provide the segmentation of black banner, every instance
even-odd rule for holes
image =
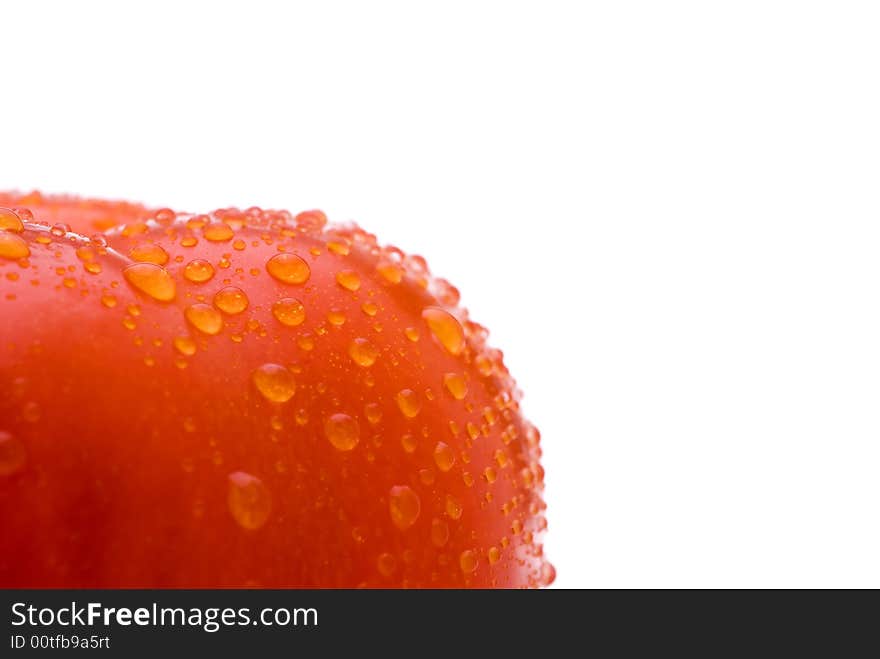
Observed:
[[[658,648],[689,648],[791,649],[791,642],[807,640],[821,648],[821,634],[830,634],[835,620],[846,620],[846,635],[836,637],[832,646],[837,653],[858,638],[853,632],[869,630],[876,609],[854,593],[832,593],[672,591],[428,591],[234,590],[173,591],[129,590],[0,591],[6,636],[0,644],[0,655],[13,657],[39,650],[126,656],[148,652],[190,653],[252,651],[320,651],[323,656],[335,656],[334,651],[382,651],[386,656],[402,654],[409,656],[444,651],[469,654],[474,650],[529,649],[547,656],[582,652],[600,642],[615,654],[634,652],[648,644]]]

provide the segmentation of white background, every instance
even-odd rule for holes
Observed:
[[[880,586],[880,313],[880,20],[876,3],[834,2],[445,2],[186,3],[4,2],[0,14],[0,187],[124,198],[195,212],[227,205],[325,209],[334,220],[354,219],[386,241],[427,256],[434,271],[458,284],[474,318],[488,325],[525,393],[524,409],[543,431],[550,527],[546,548],[563,587],[748,586]]]

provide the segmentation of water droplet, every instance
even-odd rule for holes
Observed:
[[[183,355],[188,356],[195,354],[197,346],[194,340],[186,336],[179,336],[174,338],[173,343],[175,349]]]
[[[249,305],[249,301],[245,293],[239,288],[233,286],[229,286],[220,290],[215,294],[213,302],[216,307],[225,313],[232,315],[241,313],[247,309]]]
[[[544,562],[541,568],[541,577],[540,581],[542,586],[549,586],[555,581],[556,577],[556,572],[555,568],[552,564],[548,562]]]
[[[234,235],[233,229],[227,224],[221,221],[213,221],[204,226],[203,230],[203,234],[206,239],[213,242],[224,242],[230,240]]]
[[[433,545],[439,548],[444,546],[448,542],[449,536],[449,528],[447,523],[444,520],[437,518],[432,519],[431,534],[431,540]]]
[[[180,240],[180,245],[187,248],[192,247],[198,244],[198,239],[193,236],[185,236]]]
[[[288,253],[279,253],[268,260],[266,268],[270,275],[279,281],[288,284],[303,284],[310,278],[310,269],[306,261],[296,254]]]
[[[453,397],[458,400],[462,400],[466,397],[468,390],[467,382],[462,375],[455,373],[446,373],[443,378],[444,385]]]
[[[4,231],[0,233],[0,258],[15,260],[25,258],[30,255],[30,250],[25,240],[14,233]]]
[[[462,516],[463,510],[461,503],[451,495],[447,495],[445,506],[446,513],[452,520],[458,520]]]
[[[8,476],[13,474],[22,469],[26,461],[26,454],[24,446],[18,439],[14,437],[8,432],[0,431],[0,476]]]
[[[273,304],[272,311],[273,315],[278,321],[287,326],[297,326],[303,323],[305,319],[305,309],[303,304],[298,300],[294,298],[282,298]]]
[[[131,248],[129,255],[134,261],[151,263],[162,266],[168,262],[169,256],[167,252],[159,245],[152,243],[144,243]]]
[[[396,558],[391,554],[386,552],[379,555],[377,559],[377,568],[382,575],[389,578],[394,572],[396,568]]]
[[[417,393],[409,389],[402,389],[396,396],[396,401],[401,412],[408,418],[414,418],[420,412],[421,404]]]
[[[379,308],[375,303],[371,302],[366,302],[361,306],[363,313],[371,317],[375,317],[378,312]]]
[[[103,294],[101,298],[101,302],[105,307],[109,308],[113,308],[117,305],[117,301],[116,297],[110,294]]]
[[[123,275],[128,283],[141,292],[156,300],[165,302],[173,300],[176,295],[176,286],[174,280],[163,267],[152,263],[143,262],[130,265],[123,270]]]
[[[8,231],[16,233],[20,233],[25,229],[22,221],[18,214],[12,210],[7,208],[0,208],[0,231]]]
[[[370,424],[374,425],[378,424],[382,417],[381,409],[379,405],[375,403],[369,403],[365,405],[365,415],[367,419]]]
[[[390,283],[395,284],[400,283],[403,277],[404,272],[401,266],[394,263],[386,262],[380,262],[377,266],[377,270],[384,279]]]
[[[401,445],[405,452],[410,453],[414,453],[417,448],[417,439],[414,435],[407,433],[401,439]]]
[[[233,248],[238,251],[243,251],[246,247],[246,243],[244,240],[240,239],[236,239],[232,244]]]
[[[422,317],[434,335],[444,348],[452,355],[459,355],[463,350],[465,343],[463,330],[458,320],[448,312],[437,307],[428,307],[422,311]]]
[[[456,459],[453,450],[445,443],[440,440],[435,447],[433,454],[435,463],[442,472],[447,472],[451,470],[455,463]]]
[[[196,329],[208,335],[215,335],[219,333],[223,326],[223,322],[222,317],[219,312],[208,304],[201,303],[197,303],[187,307],[184,312],[186,320]]]
[[[183,422],[183,427],[185,431],[190,433],[195,432],[197,428],[194,420],[190,417],[186,417]]]
[[[330,252],[340,255],[344,256],[350,254],[350,247],[348,243],[341,239],[327,242],[327,247]]]
[[[202,283],[211,279],[214,275],[214,268],[211,263],[203,259],[196,259],[189,262],[184,269],[184,277],[189,281],[195,283]]]
[[[420,512],[420,500],[417,494],[409,487],[405,486],[395,486],[390,489],[389,502],[389,510],[392,521],[399,530],[405,530],[411,527],[415,523],[419,516]]]
[[[495,470],[491,467],[486,467],[483,474],[484,479],[490,484],[494,483],[497,477]]]
[[[88,273],[93,274],[97,274],[102,271],[102,267],[100,263],[96,262],[84,262],[84,268]]]
[[[296,385],[293,374],[286,368],[277,364],[267,363],[257,368],[252,375],[252,379],[256,387],[266,400],[278,403],[285,403],[293,397],[296,391]]]
[[[408,327],[404,329],[404,334],[409,341],[413,342],[417,342],[419,339],[419,333],[417,328],[412,327]]]
[[[350,451],[359,443],[359,426],[356,420],[347,414],[341,413],[337,413],[332,415],[325,420],[324,427],[325,435],[332,445],[339,450],[344,451]]]
[[[344,288],[350,291],[357,291],[361,285],[360,279],[357,273],[351,270],[344,270],[337,273],[336,278],[337,283]]]
[[[493,546],[489,548],[487,553],[488,557],[489,563],[493,565],[499,561],[501,556],[500,551],[497,547]]]
[[[229,474],[228,479],[229,486],[228,493],[228,507],[235,521],[243,528],[249,530],[255,530],[261,528],[267,521],[272,508],[271,496],[269,491],[260,479],[250,474],[240,471]]]
[[[341,310],[335,309],[331,309],[327,314],[327,319],[330,324],[339,327],[345,324],[346,318],[344,314]]]
[[[474,552],[470,550],[465,550],[460,554],[459,563],[461,569],[463,573],[468,574],[473,573],[477,568],[478,563],[477,558]]]
[[[350,343],[348,352],[353,361],[360,366],[365,367],[372,366],[375,362],[379,355],[378,349],[366,339],[362,338],[356,338]]]

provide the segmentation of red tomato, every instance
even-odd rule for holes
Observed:
[[[486,330],[468,319],[451,284],[431,276],[423,259],[380,245],[372,235],[354,227],[331,227],[321,212],[221,211],[202,216],[177,216],[124,205],[119,216],[129,222],[91,240],[41,223],[93,218],[102,205],[41,197],[33,213],[0,211],[0,523],[6,541],[0,556],[0,586],[61,587],[511,587],[544,585],[553,580],[553,567],[543,559],[541,540],[545,526],[538,431],[519,414],[518,393],[498,351],[486,346]]]

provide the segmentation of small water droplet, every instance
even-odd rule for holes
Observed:
[[[443,378],[443,381],[446,388],[455,399],[462,400],[466,397],[468,390],[467,382],[462,375],[455,373],[446,373]]]
[[[399,530],[405,530],[411,527],[415,523],[419,516],[420,512],[420,500],[417,494],[408,486],[403,485],[401,486],[395,486],[390,489],[389,500],[389,510],[392,521]]]
[[[435,518],[432,519],[431,536],[432,544],[437,547],[443,547],[448,542],[449,536],[449,527],[445,520]]]
[[[296,385],[294,376],[286,367],[276,364],[268,363],[260,366],[252,373],[252,379],[256,387],[266,400],[277,403],[285,403],[293,397],[296,391]]]
[[[205,225],[203,229],[203,236],[208,240],[214,242],[224,242],[233,238],[234,232],[230,226],[224,222],[220,221],[214,221]]]
[[[344,451],[350,451],[359,443],[359,426],[356,420],[347,414],[341,413],[337,413],[332,415],[325,420],[324,427],[325,435],[332,445],[339,450]]]
[[[375,403],[369,403],[365,405],[365,415],[367,419],[370,424],[374,425],[378,424],[382,417],[381,409],[379,405]]]
[[[386,262],[380,262],[377,266],[377,270],[384,279],[390,283],[395,284],[400,283],[403,277],[404,272],[401,266],[394,263]]]
[[[176,295],[176,286],[174,280],[163,267],[152,263],[142,262],[127,266],[123,271],[123,275],[128,283],[141,292],[156,300],[165,302],[173,300]]]
[[[461,503],[456,498],[451,495],[447,495],[445,506],[446,513],[452,520],[458,520],[462,515],[463,509]]]
[[[109,308],[113,308],[118,304],[116,297],[110,294],[103,294],[101,298],[101,302],[105,307]]]
[[[239,288],[233,286],[229,286],[220,290],[215,294],[213,302],[216,307],[225,313],[232,315],[241,313],[247,309],[249,305],[249,301],[245,293]]]
[[[195,283],[202,283],[210,280],[214,275],[214,268],[211,263],[203,259],[196,259],[189,262],[184,269],[184,277],[189,281]]]
[[[408,327],[404,329],[404,334],[409,341],[413,342],[417,342],[419,339],[419,333],[417,328],[412,327]]]
[[[266,265],[266,269],[271,276],[277,280],[287,284],[303,284],[310,278],[310,268],[304,259],[295,254],[285,252],[276,255],[269,259]]]
[[[197,303],[187,307],[184,312],[186,320],[196,329],[208,335],[216,335],[222,330],[223,324],[222,317],[218,311],[208,304],[201,303]]]
[[[336,278],[337,283],[344,288],[350,291],[357,291],[361,285],[360,279],[357,273],[351,270],[344,270],[337,273]]]
[[[428,307],[422,311],[422,317],[433,334],[444,348],[452,355],[459,355],[463,350],[465,343],[463,330],[458,320],[448,312],[438,307]]]
[[[417,439],[414,435],[407,433],[401,439],[401,445],[405,452],[410,453],[414,453],[417,448]]]
[[[421,409],[421,403],[417,393],[409,389],[402,389],[396,396],[396,401],[401,412],[408,418],[413,418],[418,415]]]
[[[294,298],[282,298],[273,304],[272,311],[275,318],[284,325],[292,327],[297,326],[303,323],[305,319],[305,307],[300,301]]]
[[[229,474],[228,479],[229,488],[227,501],[230,512],[237,523],[246,530],[255,530],[261,528],[267,521],[271,510],[272,504],[270,492],[259,478],[247,473],[239,471]]]
[[[379,555],[377,559],[377,568],[382,575],[389,578],[394,572],[396,568],[396,558],[391,554],[386,552]]]
[[[454,452],[446,443],[441,441],[436,444],[433,454],[435,463],[442,472],[447,472],[451,470],[454,465],[456,460]]]
[[[489,548],[487,554],[489,563],[493,565],[499,561],[501,556],[500,551],[497,547],[493,546]]]
[[[373,365],[379,356],[379,352],[377,348],[365,338],[356,338],[350,343],[348,352],[353,361],[360,366],[364,367],[368,367]]]
[[[192,338],[185,336],[179,336],[174,338],[173,343],[175,349],[183,355],[188,356],[195,354],[197,348],[196,343]]]
[[[468,574],[472,573],[477,569],[478,563],[477,558],[474,552],[470,550],[465,550],[460,554],[459,563],[461,569],[463,573]]]

